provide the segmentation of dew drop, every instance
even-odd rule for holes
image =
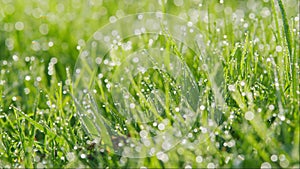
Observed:
[[[143,19],[143,15],[141,14],[139,14],[138,17],[139,20]]]
[[[134,109],[135,108],[135,104],[134,103],[130,103],[130,105],[129,105],[131,109]]]
[[[254,113],[250,111],[249,111],[245,113],[245,119],[248,120],[253,120],[254,116]]]
[[[164,130],[165,129],[165,125],[162,123],[161,122],[158,126],[159,131],[160,130]]]
[[[116,22],[117,20],[118,19],[114,16],[112,16],[109,18],[109,22],[112,23]]]
[[[154,122],[153,125],[155,128],[157,126],[157,122]]]
[[[82,154],[79,156],[83,159],[85,159],[87,157],[86,154]]]
[[[24,23],[22,22],[16,22],[15,27],[16,30],[20,31],[24,29]]]
[[[192,27],[193,25],[193,24],[190,20],[187,24],[188,27]]]
[[[17,99],[17,97],[13,96],[12,99],[12,101],[16,101]]]
[[[132,61],[135,63],[138,63],[139,62],[139,58],[138,57],[134,57]]]
[[[243,81],[241,81],[240,84],[241,86],[245,86],[245,82]]]
[[[12,57],[14,61],[18,61],[19,59],[20,58],[16,55],[13,55]]]
[[[191,165],[187,165],[186,164],[185,169],[192,169],[192,166]]]
[[[68,152],[66,156],[68,161],[74,161],[75,159],[75,154],[72,152]]]
[[[164,162],[167,162],[169,160],[168,155],[162,152],[158,152],[156,155],[158,159]]]
[[[200,108],[200,110],[203,110],[201,111],[205,110],[205,106],[203,105],[201,105]]]
[[[146,138],[148,134],[146,130],[141,130],[143,131],[139,131],[141,132],[139,133],[142,138]]]
[[[273,111],[275,108],[275,106],[271,104],[272,105],[269,105],[268,109],[269,107],[269,110]]]
[[[235,90],[235,86],[233,85],[229,85],[228,88],[229,91],[234,92]]]
[[[199,163],[203,162],[203,160],[202,156],[197,156],[196,158],[196,162]]]
[[[278,156],[274,154],[269,158],[274,162],[276,162],[278,160]]]
[[[24,88],[24,92],[27,96],[30,92],[30,89],[28,88]]]
[[[213,163],[208,163],[207,168],[215,168],[215,164]]]
[[[31,78],[28,74],[26,77],[25,75],[25,80],[28,81],[32,80],[31,79]]]
[[[276,46],[276,52],[281,52],[282,51],[282,47],[280,46]]]
[[[54,44],[51,40],[49,43],[48,41],[48,46],[51,47],[53,47]]]
[[[271,168],[271,164],[267,162],[265,162],[261,164],[261,169],[270,169]]]

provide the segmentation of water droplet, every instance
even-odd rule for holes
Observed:
[[[287,168],[289,165],[289,161],[287,160],[283,160],[285,161],[280,161],[280,166],[283,168]]]
[[[106,58],[103,63],[106,65],[108,65],[109,62]]]
[[[124,146],[125,145],[121,142],[119,142],[118,145],[120,147]]]
[[[235,142],[236,141],[232,140],[227,143],[228,147],[232,147],[235,146]]]
[[[191,165],[187,165],[186,164],[185,169],[192,169],[192,166]]]
[[[153,126],[156,127],[157,126],[157,122],[153,122]]]
[[[31,78],[28,74],[26,77],[25,75],[25,80],[28,81],[32,80],[31,79]]]
[[[12,57],[14,61],[18,61],[19,59],[20,58],[16,55],[13,55]]]
[[[87,157],[86,154],[82,154],[79,156],[83,159],[85,159]]]
[[[161,122],[158,126],[159,131],[160,130],[164,130],[165,129],[165,125],[162,123]]]
[[[193,24],[190,20],[187,24],[188,27],[192,27],[193,25]]]
[[[134,57],[133,60],[134,63],[138,63],[139,62],[139,58],[138,57]]]
[[[245,119],[248,120],[253,120],[254,116],[254,113],[250,111],[249,111],[245,113]]]
[[[276,46],[276,52],[282,52],[282,47],[280,46]]]
[[[139,14],[138,17],[139,20],[143,19],[143,15],[141,14]]]
[[[285,120],[285,116],[283,114],[279,114],[278,116],[281,121],[284,121]]]
[[[148,134],[149,133],[145,130],[141,130],[143,131],[139,131],[141,132],[139,133],[142,138],[146,138]]]
[[[234,92],[235,90],[235,86],[233,85],[229,85],[228,88],[229,91]]]
[[[158,159],[164,162],[167,162],[169,160],[168,155],[162,152],[158,152],[156,155]]]
[[[269,110],[273,111],[275,108],[275,106],[271,104],[272,105],[269,105],[268,109],[269,107]]]
[[[243,81],[241,81],[240,84],[241,86],[245,86],[245,82]]]
[[[203,133],[207,133],[207,128],[203,127],[200,127],[201,132]]]
[[[20,22],[16,22],[15,27],[16,30],[20,31],[24,29],[24,23],[19,21]]]
[[[215,164],[213,163],[208,163],[207,168],[215,168]]]
[[[284,154],[280,154],[279,157],[279,159],[280,161],[284,161],[286,158]]]
[[[24,88],[24,92],[27,96],[30,92],[30,89],[28,88]]]
[[[51,47],[53,47],[54,44],[51,40],[49,43],[48,41],[48,46]]]
[[[12,99],[12,101],[16,101],[17,99],[17,97],[13,96]]]
[[[267,169],[272,168],[270,163],[266,162],[265,162],[261,164],[261,169]]]
[[[202,156],[197,156],[196,158],[196,162],[199,163],[203,162],[203,160]]]
[[[133,109],[135,108],[135,104],[134,103],[130,103],[130,108]]]
[[[116,22],[117,20],[118,19],[114,16],[112,16],[109,18],[109,22],[112,23]]]
[[[201,111],[205,110],[205,106],[203,105],[201,105],[200,108],[200,110],[203,110]]]
[[[249,16],[250,19],[255,19],[255,14],[254,13],[250,13]]]
[[[274,154],[269,158],[274,162],[276,162],[278,160],[278,156]]]

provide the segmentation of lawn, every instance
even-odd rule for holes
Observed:
[[[300,96],[299,2],[295,0],[188,0],[137,1],[133,0],[67,0],[63,1],[37,0],[0,0],[0,157],[0,167],[7,168],[254,168],[300,168],[299,151],[300,120],[299,115]]]

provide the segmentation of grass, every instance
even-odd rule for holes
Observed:
[[[94,168],[115,167],[134,168],[138,167],[157,168],[214,168],[249,167],[299,168],[299,104],[299,9],[294,7],[300,5],[296,0],[232,1],[182,1],[178,0],[165,2],[131,1],[91,1],[69,0],[61,2],[57,1],[39,1],[1,0],[0,5],[0,131],[0,166],[6,168],[63,168],[87,167]],[[120,69],[108,67],[102,61],[99,69],[77,63],[77,57],[87,50],[91,51],[92,36],[100,28],[117,18],[148,11],[162,11],[192,22],[203,35],[203,41],[198,49],[186,48],[195,45],[193,40],[183,43],[166,32],[161,35],[150,34],[128,37],[121,42],[133,42],[130,50],[117,49],[104,54],[101,49],[95,53],[121,63]],[[167,151],[154,152],[154,156],[149,156],[146,149],[141,149],[136,156],[141,158],[129,158],[120,152],[114,153],[115,150],[124,151],[117,145],[123,137],[137,138],[149,127],[149,135],[153,137],[160,134],[159,126],[153,128],[153,121],[142,123],[144,120],[155,119],[158,125],[162,124],[174,134],[180,129],[185,135],[178,138],[179,144]],[[157,89],[162,92],[156,94],[144,93],[139,97],[132,97],[130,101],[137,103],[134,111],[128,111],[132,105],[116,96],[123,91],[116,88],[111,92],[105,79],[115,82],[124,75],[125,68],[133,65],[129,58],[140,57],[140,63],[153,67],[156,62],[147,62],[150,57],[159,63],[186,64],[187,73],[173,71],[167,66],[163,72],[152,69],[132,76],[125,76],[128,83],[122,83],[131,95],[144,91]],[[182,96],[192,97],[189,109],[195,114],[189,121],[182,117],[181,111],[177,111]],[[79,96],[85,86],[100,94],[87,93],[95,97],[91,100],[88,95]],[[92,108],[91,114],[81,102],[74,102],[84,98]],[[161,149],[162,145],[150,140],[151,148]],[[77,75],[75,68],[82,67],[85,73]],[[180,89],[181,85],[193,86],[194,81],[197,87]],[[172,56],[178,56],[179,60],[171,60]],[[184,92],[189,90],[193,91],[191,96]],[[121,28],[126,32],[130,25]],[[120,106],[113,104],[116,100],[120,102]],[[158,56],[164,56],[164,60],[159,60]],[[133,121],[128,122],[129,117],[134,117]],[[103,73],[101,78],[97,78],[99,73]],[[144,117],[140,112],[148,112]],[[186,82],[186,76],[192,80]],[[148,45],[151,38],[153,45]],[[154,49],[164,48],[164,51]]]

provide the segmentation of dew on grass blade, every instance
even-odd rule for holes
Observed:
[[[13,96],[12,99],[12,101],[17,101],[17,97],[15,96]]]
[[[88,156],[86,154],[82,154],[81,153],[80,158],[84,159]]]
[[[262,163],[260,168],[263,169],[268,169],[272,168],[271,164],[267,162],[263,162],[265,163]]]
[[[245,114],[245,119],[251,121],[249,120],[253,120],[254,116],[254,113],[250,111],[247,111]]]
[[[216,167],[214,163],[208,163],[207,166],[207,168],[214,169],[212,168],[216,168]]]
[[[105,147],[124,157],[135,157],[157,156],[162,162],[168,162],[168,157],[164,152],[169,150],[182,141],[182,137],[194,138],[193,127],[198,117],[204,116],[204,110],[210,110],[201,98],[205,90],[200,88],[191,68],[187,63],[191,60],[202,61],[206,69],[198,68],[205,72],[210,78],[205,77],[204,86],[209,81],[215,87],[211,90],[215,95],[212,108],[217,109],[225,104],[219,89],[223,77],[216,78],[217,71],[222,68],[216,64],[217,60],[211,60],[205,56],[204,35],[194,26],[193,21],[188,22],[174,16],[157,12],[132,15],[119,19],[114,16],[109,17],[110,23],[94,33],[90,40],[78,45],[81,51],[75,69],[73,84],[76,107],[80,118],[85,130],[92,138],[99,138]],[[205,118],[203,124],[202,132],[213,131],[217,126],[214,118]],[[213,117],[217,117],[221,111],[217,111]],[[143,37],[150,40],[143,41]]]
[[[24,28],[24,23],[20,21],[19,21],[15,23],[15,29],[19,31],[22,31]]]
[[[233,85],[229,85],[228,88],[229,91],[234,92],[235,90],[235,86]]]
[[[274,154],[270,157],[271,161],[276,162],[278,160],[278,156]]]
[[[164,130],[165,129],[165,125],[162,123],[161,122],[158,126],[159,131],[160,130]]]

